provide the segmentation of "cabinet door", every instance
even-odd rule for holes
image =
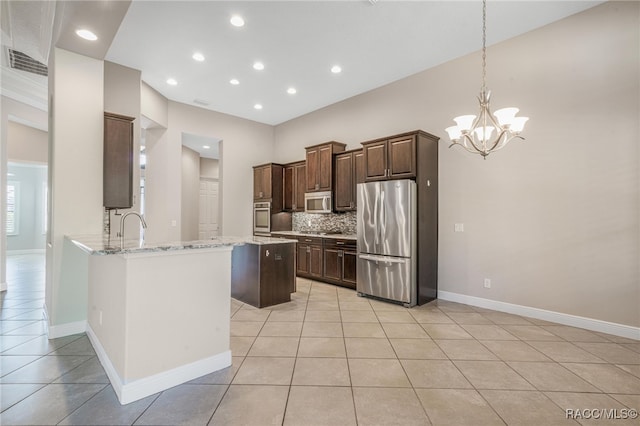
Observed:
[[[363,149],[353,153],[353,173],[354,177],[353,188],[353,202],[352,209],[355,210],[357,209],[357,184],[366,182],[365,176],[364,157]]]
[[[323,260],[322,258],[323,250],[322,246],[317,246],[311,245],[309,252],[310,256],[309,261],[309,275],[316,277],[322,277],[322,272]]]
[[[103,205],[107,208],[130,208],[133,204],[133,118],[105,113],[104,118],[103,162]]]
[[[297,274],[305,275],[309,275],[309,253],[310,249],[308,245],[297,243]]]
[[[295,209],[295,166],[285,166],[283,173],[284,174],[283,181],[283,209],[286,211],[291,211]]]
[[[319,185],[318,191],[332,191],[332,162],[333,146],[328,145],[326,146],[320,146],[318,155],[319,159],[319,171],[318,180],[317,184]]]
[[[354,170],[355,184],[364,183],[366,178],[365,174],[364,159],[364,154],[362,149],[353,153],[354,159]]]
[[[295,166],[295,184],[293,210],[296,211],[304,211],[305,207],[304,198],[307,187],[306,182],[306,167],[304,163]]]
[[[387,141],[381,141],[369,143],[363,147],[364,154],[364,158],[365,180],[368,181],[382,180],[386,179],[387,173]]]
[[[352,167],[353,157],[352,153],[344,153],[335,156],[335,211],[346,211],[351,210],[354,206],[354,186],[353,165]]]
[[[260,167],[254,167],[254,200],[270,199],[272,195],[271,192],[271,166],[262,166]]]
[[[337,281],[341,281],[342,271],[342,250],[334,248],[324,248],[324,278],[331,280]]]
[[[388,142],[388,176],[391,178],[411,178],[416,176],[416,153],[415,136],[408,136],[399,138],[391,139]]]
[[[348,251],[344,250],[342,258],[342,275],[341,279],[344,284],[354,289],[356,285],[357,255],[357,251]]]
[[[320,165],[319,157],[320,153],[318,148],[314,148],[306,150],[306,192],[311,192],[320,190],[319,175],[319,163]]]

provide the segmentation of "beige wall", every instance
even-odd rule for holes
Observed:
[[[169,125],[164,143],[167,164],[163,170],[168,181],[163,194],[165,199],[180,199],[180,178],[181,146],[182,132],[222,140],[220,147],[220,198],[222,206],[221,235],[243,236],[252,234],[252,165],[270,161],[273,154],[273,127],[271,126],[224,114],[175,102],[169,102]],[[180,205],[168,205],[166,213],[172,217],[177,217],[180,224]]]
[[[220,178],[219,177],[219,160],[215,159],[200,157],[200,178],[216,179]]]
[[[181,193],[181,239],[185,241],[194,240],[198,240],[199,222],[199,198],[200,164],[200,157],[198,153],[182,145],[182,173],[181,180],[182,184]]]
[[[50,326],[85,322],[87,313],[87,285],[86,266],[75,261],[74,252],[64,248],[64,235],[100,234],[102,230],[102,171],[103,137],[103,84],[104,72],[103,61],[76,54],[59,48],[54,48],[49,66],[49,95],[51,99],[49,113],[49,204],[49,227],[47,236],[46,271],[46,304]],[[50,333],[56,334],[55,329],[50,328]]]
[[[526,141],[513,141],[507,148],[483,160],[456,147],[448,149],[448,141],[441,140],[439,159],[440,178],[439,219],[439,290],[640,327],[639,243],[640,237],[638,150],[640,23],[638,2],[610,2],[488,48],[488,86],[493,92],[492,107],[519,106],[521,114],[531,118],[525,130]],[[355,149],[361,141],[420,128],[444,138],[454,116],[478,112],[477,97],[481,81],[481,57],[477,52],[275,127],[276,153],[273,161],[284,162],[302,159],[304,146],[335,139]],[[464,223],[464,233],[454,233],[454,223]],[[483,289],[483,278],[492,279],[492,289]]]
[[[9,121],[8,126],[7,155],[8,160],[12,161],[36,163],[41,163],[46,164],[48,155],[48,137],[47,132],[25,125]]]
[[[149,120],[153,121],[154,125],[164,128],[168,127],[168,103],[167,99],[154,89],[144,82],[141,82],[141,114]]]

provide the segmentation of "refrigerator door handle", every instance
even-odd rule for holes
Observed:
[[[386,226],[385,219],[386,219],[385,214],[385,193],[383,189],[381,191],[380,216],[379,228],[380,232],[380,239],[382,242],[385,241],[386,234],[385,227]]]
[[[379,262],[392,263],[406,263],[407,259],[400,258],[396,258],[384,256],[366,255],[361,254],[359,257],[360,259]]]

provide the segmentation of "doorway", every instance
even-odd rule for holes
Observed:
[[[182,228],[182,240],[198,239],[202,240],[214,238],[222,234],[221,199],[222,183],[220,178],[221,162],[220,148],[221,140],[214,138],[186,133],[182,133],[182,206],[181,210]]]
[[[219,183],[217,179],[201,178],[200,182],[199,217],[199,239],[202,240],[214,238],[219,236]]]

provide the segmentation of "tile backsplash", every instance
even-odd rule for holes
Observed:
[[[304,231],[340,231],[344,234],[356,234],[356,220],[357,222],[356,212],[334,213],[324,214],[297,212],[292,213],[292,230],[301,232]]]

